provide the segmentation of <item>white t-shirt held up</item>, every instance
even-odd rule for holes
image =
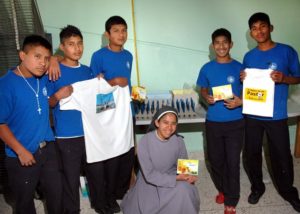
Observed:
[[[130,102],[131,102],[128,86],[124,87],[116,86],[111,86],[102,78],[95,78],[93,79],[79,82],[72,84],[73,90],[72,95],[60,101],[60,110],[77,110],[81,111],[84,131],[87,158],[87,162],[90,163],[101,161],[115,157],[125,153],[132,147],[134,146],[133,127],[133,122]]]
[[[246,78],[243,82],[243,114],[246,114],[267,117],[273,117],[274,105],[274,96],[275,84],[270,75],[272,71],[271,69],[256,69],[250,68],[245,69],[246,74]]]

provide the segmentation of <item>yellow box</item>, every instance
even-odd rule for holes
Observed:
[[[131,97],[133,100],[138,100],[136,101],[144,102],[144,101],[146,98],[146,91],[145,87],[139,86],[132,86],[132,90]]]

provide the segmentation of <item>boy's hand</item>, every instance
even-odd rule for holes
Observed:
[[[206,95],[205,98],[206,102],[211,105],[215,103],[216,102],[213,96],[211,95]]]
[[[0,124],[0,136],[1,140],[13,150],[17,155],[20,162],[22,166],[31,166],[36,163],[36,162],[32,154],[18,141],[7,124]]]
[[[233,94],[233,99],[230,99],[224,100],[224,105],[229,109],[233,109],[237,107],[242,105],[242,101],[238,96],[234,95]]]
[[[23,150],[18,154],[18,158],[22,166],[31,166],[35,164],[36,162],[32,154],[33,153],[30,153],[27,149],[23,148],[25,149]]]
[[[61,75],[59,64],[59,61],[57,57],[53,56],[51,56],[49,64],[48,71],[45,73],[49,75],[48,76],[49,80],[55,81],[59,79]]]
[[[204,87],[201,87],[200,92],[201,96],[207,103],[211,105],[215,103],[217,101],[215,101],[213,96],[209,94],[209,89]]]
[[[243,69],[240,73],[240,80],[243,82],[246,77],[246,73]]]
[[[270,75],[272,80],[276,83],[282,83],[284,80],[285,76],[282,72],[278,71],[272,71]]]
[[[54,94],[50,97],[48,101],[50,106],[51,108],[52,106],[52,108],[56,106],[60,100],[69,96],[73,93],[73,87],[70,85],[66,86],[65,86],[61,88]]]
[[[103,73],[99,73],[97,76],[98,79],[103,78],[104,78],[104,74]]]
[[[70,85],[66,86],[65,86],[59,89],[55,94],[55,96],[58,101],[62,99],[70,96],[73,92],[73,87]]]

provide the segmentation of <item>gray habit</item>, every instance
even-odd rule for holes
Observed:
[[[187,152],[182,137],[174,135],[166,141],[160,141],[156,135],[156,130],[148,133],[143,137],[138,145],[138,157],[141,168],[135,184],[124,197],[121,204],[121,207],[124,214],[199,214],[200,204],[198,191],[195,186],[184,181],[176,181],[177,161],[179,158],[187,159]]]

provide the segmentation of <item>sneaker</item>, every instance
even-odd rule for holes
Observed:
[[[221,204],[225,203],[224,202],[224,194],[221,192],[219,192],[219,193],[216,197],[215,199],[216,203]]]
[[[231,206],[225,206],[224,209],[224,214],[236,214],[236,210],[235,207]]]
[[[253,204],[257,204],[262,195],[264,194],[265,190],[261,191],[252,191],[249,196],[248,199],[248,203]]]
[[[108,208],[102,208],[100,209],[95,209],[96,213],[101,214],[113,214],[113,212]]]
[[[108,205],[110,210],[114,213],[119,213],[121,210],[119,204],[118,205],[117,201],[113,200],[115,201],[110,202]]]
[[[292,206],[294,209],[295,210],[298,212],[300,212],[300,201],[297,197],[296,199],[290,200],[287,201],[292,205]]]

